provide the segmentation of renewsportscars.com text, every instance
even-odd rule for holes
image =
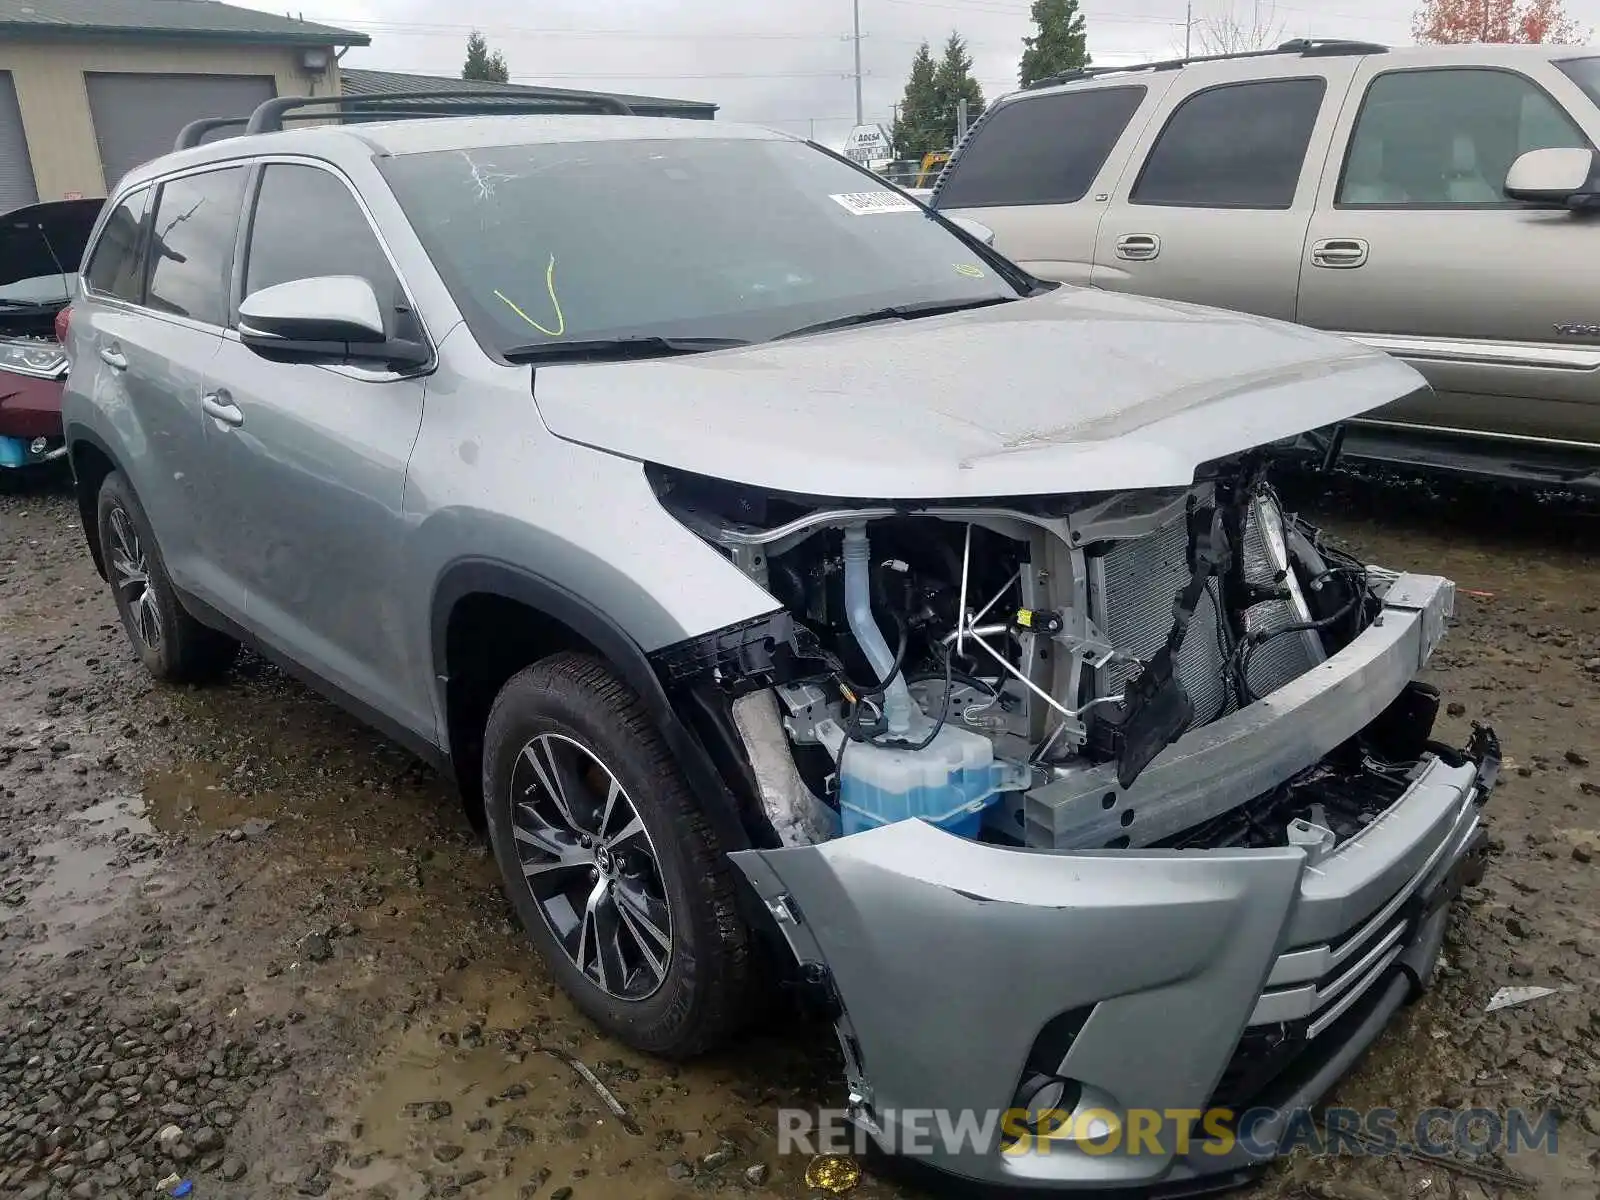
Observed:
[[[973,1153],[1041,1154],[1078,1152],[1099,1155],[1229,1155],[1240,1149],[1252,1157],[1266,1158],[1301,1150],[1314,1155],[1380,1156],[1414,1151],[1476,1155],[1528,1151],[1557,1152],[1557,1118],[1549,1111],[1432,1108],[1408,1120],[1392,1109],[1329,1108],[1316,1120],[1310,1110],[1249,1109],[1241,1113],[1221,1108],[1205,1110],[1131,1110],[1122,1116],[1106,1110],[1067,1111],[906,1109],[878,1114],[881,1132],[875,1135],[855,1123],[845,1110],[778,1110],[778,1152],[801,1154],[863,1154],[871,1147],[906,1156]]]

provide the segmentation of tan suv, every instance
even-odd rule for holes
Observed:
[[[1486,45],[1391,49],[1368,43],[1294,41],[1264,52],[1078,72],[1003,98],[977,124],[939,182],[931,202],[948,215],[971,217],[995,231],[997,249],[1043,278],[1238,309],[1339,332],[1403,358],[1421,370],[1434,387],[1347,428],[1341,440],[1345,454],[1600,489],[1600,297],[1589,268],[1600,248],[1600,159],[1600,48]]]

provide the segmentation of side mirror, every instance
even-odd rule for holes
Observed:
[[[947,219],[987,246],[993,247],[995,242],[995,232],[989,227],[971,218],[960,216],[951,216]]]
[[[1527,152],[1519,156],[1510,167],[1503,190],[1509,198],[1542,207],[1561,208],[1590,208],[1600,192],[1596,156],[1593,151],[1574,148],[1546,148]]]
[[[364,279],[352,276],[328,276],[290,281],[253,292],[240,305],[239,335],[242,343],[268,360],[295,363],[381,363],[397,368],[426,364],[432,356],[422,343],[390,337],[385,327],[381,308],[373,287]]]

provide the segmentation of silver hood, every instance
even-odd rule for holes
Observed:
[[[1187,485],[1201,463],[1366,412],[1426,386],[1418,373],[1386,355],[1299,326],[1181,303],[1066,287],[1032,299],[940,317],[900,320],[724,351],[642,362],[541,366],[533,388],[541,417],[556,436],[617,454],[725,480],[802,494],[902,499],[1041,494]]]

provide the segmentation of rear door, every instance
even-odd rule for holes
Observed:
[[[207,422],[206,438],[219,479],[216,514],[231,532],[225,552],[229,573],[246,586],[248,623],[256,636],[384,718],[414,732],[433,731],[427,671],[409,663],[398,584],[404,577],[402,503],[409,457],[422,419],[425,380],[416,374],[364,368],[272,362],[253,353],[230,328],[213,365],[208,393],[217,416]],[[267,161],[262,168],[242,259],[240,297],[293,280],[338,275],[357,276],[371,282],[395,334],[423,340],[414,310],[407,302],[396,270],[350,183],[326,164],[304,161]]]
[[[1110,180],[1114,180],[1140,130],[1155,110],[1172,77],[1154,74],[1136,81],[1072,86],[1072,90],[1021,96],[1001,104],[984,117],[941,180],[934,206],[947,214],[971,216],[996,232],[996,248],[1040,278],[1083,284],[1090,283],[1095,243]]]
[[[152,524],[164,562],[178,587],[236,619],[243,614],[243,594],[221,568],[220,552],[229,532],[215,522],[211,479],[203,437],[202,399],[207,371],[220,346],[232,261],[247,169],[234,166],[185,174],[128,196],[110,216],[83,275],[86,302],[74,309],[74,382],[86,368],[97,408],[111,422],[113,443],[122,451],[122,464]]]
[[[1502,194],[1507,171],[1520,153],[1547,147],[1592,147],[1600,137],[1596,109],[1573,81],[1549,61],[1520,55],[1501,66],[1462,66],[1457,56],[1386,70],[1382,55],[1364,62],[1320,196],[1301,269],[1298,320],[1312,326],[1352,334],[1419,367],[1437,390],[1383,410],[1382,418],[1430,427],[1600,443],[1600,301],[1586,265],[1600,252],[1600,226],[1582,215],[1523,207]]]
[[[1293,320],[1301,254],[1320,176],[1340,110],[1355,70],[1356,58],[1284,56],[1255,59],[1250,80],[1229,78],[1237,66],[1201,63],[1182,68],[1168,97],[1163,119],[1146,130],[1116,186],[1097,238],[1092,283],[1100,287],[1201,303]]]

